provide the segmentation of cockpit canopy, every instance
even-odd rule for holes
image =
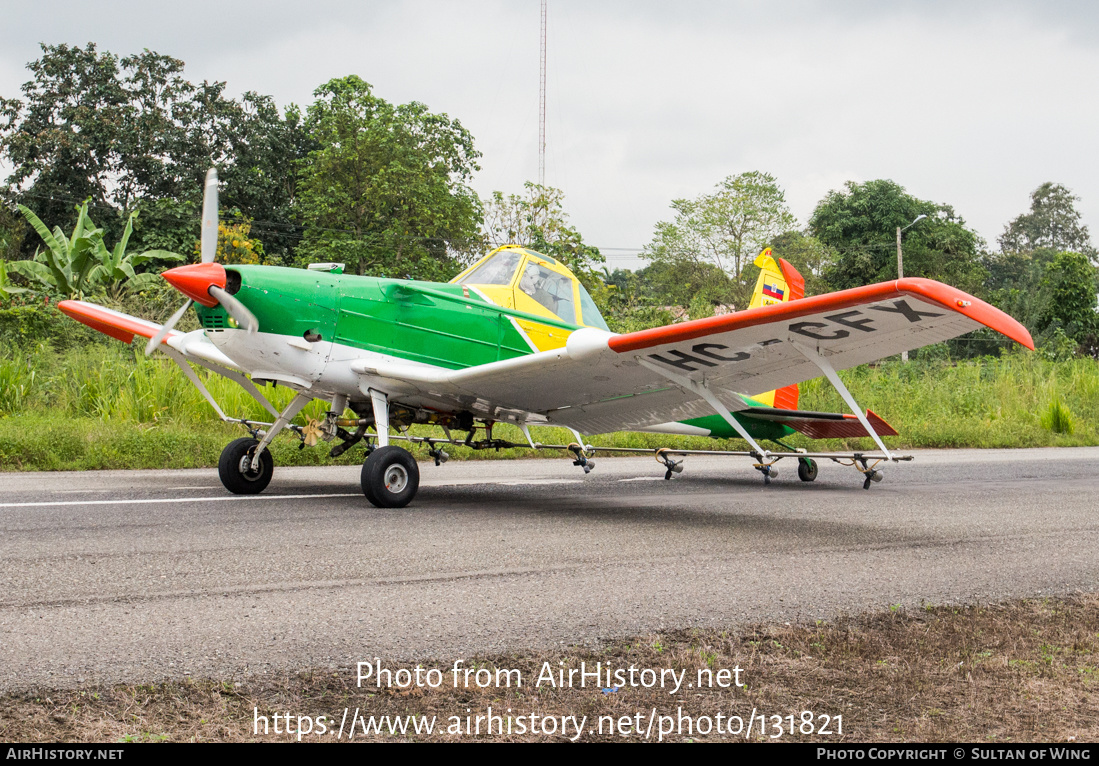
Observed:
[[[528,249],[516,246],[506,246],[493,251],[451,281],[456,284],[475,287],[488,298],[498,305],[537,315],[555,318],[572,325],[585,326],[609,330],[594,302],[584,287],[569,269],[552,258]]]

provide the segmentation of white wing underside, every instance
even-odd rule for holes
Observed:
[[[627,430],[713,414],[713,407],[682,383],[682,377],[704,385],[731,411],[746,407],[739,394],[752,396],[820,376],[822,370],[813,360],[818,355],[835,370],[845,369],[953,338],[986,325],[1030,346],[1030,334],[1007,315],[969,295],[930,280],[903,280],[627,335],[615,335],[587,327],[571,334],[565,348],[455,371],[404,363],[380,364],[360,360],[351,367],[374,387],[428,401],[447,402],[485,416],[527,413],[526,419],[571,427],[587,434]]]

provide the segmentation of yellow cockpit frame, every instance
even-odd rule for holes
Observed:
[[[599,316],[599,324],[584,321],[579,281],[569,269],[552,258],[518,245],[506,245],[493,250],[454,278],[451,283],[475,287],[479,293],[497,305],[579,326],[589,326],[607,329]],[[486,264],[503,254],[514,259],[498,259],[497,266],[511,269],[510,277],[506,277]]]

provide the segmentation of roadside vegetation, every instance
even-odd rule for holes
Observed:
[[[59,350],[47,343],[7,349],[0,357],[0,470],[76,470],[215,466],[225,443],[244,434],[242,426],[223,423],[170,359],[146,358],[139,342],[133,346],[90,339]],[[1080,446],[1099,444],[1099,366],[1090,358],[1049,359],[1040,354],[1021,351],[996,357],[950,361],[928,354],[906,363],[893,360],[844,372],[842,376],[859,401],[887,419],[901,434],[885,441],[893,448]],[[709,449],[744,449],[740,441],[620,432],[589,438],[595,446]],[[275,441],[273,455],[277,465],[356,463],[363,459],[362,449],[354,449],[335,460],[327,458],[328,444],[300,450],[298,439],[286,434]],[[271,417],[234,382],[200,372],[212,394],[229,414],[264,421]],[[822,411],[844,411],[844,403],[823,378],[802,384],[801,408]],[[481,459],[525,457],[535,454],[526,449],[474,451],[464,447],[446,447],[453,458]],[[798,435],[787,443],[815,450],[874,448],[869,440],[812,441]],[[565,429],[535,429],[535,437],[544,443],[567,444],[574,439]],[[276,406],[288,404],[292,391],[268,387],[264,392]],[[522,443],[518,428],[497,426],[494,436]],[[317,400],[298,419],[322,418],[325,404]],[[441,431],[423,427],[414,434],[441,436]],[[412,449],[423,460],[427,447]]]
[[[662,715],[699,717],[767,715],[793,718],[800,727],[804,710],[828,716],[832,734],[759,735],[758,718],[752,736],[690,732],[667,734],[665,741],[968,742],[994,747],[1019,742],[1095,742],[1099,731],[1099,596],[1084,595],[977,606],[893,606],[885,613],[818,622],[814,625],[760,624],[733,629],[687,629],[609,641],[597,648],[570,647],[544,652],[518,652],[466,658],[467,667],[520,670],[524,679],[536,679],[543,662],[568,669],[600,662],[613,667],[671,668],[696,678],[699,671],[741,668],[745,688],[688,690],[672,696],[662,689],[623,688],[608,694],[601,688],[516,688],[393,690],[356,688],[354,667],[318,668],[308,672],[237,678],[173,680],[146,684],[33,690],[0,696],[0,738],[10,742],[293,741],[296,735],[254,734],[255,717],[292,714],[296,716],[334,716],[336,729],[345,707],[367,716],[434,718],[445,728],[448,716],[510,710],[512,715],[586,716],[593,730],[600,716]],[[563,735],[479,736],[390,732],[382,722],[382,733],[357,734],[354,741],[566,741]],[[386,666],[450,669],[452,659],[423,657],[411,662],[386,661]],[[644,738],[588,731],[581,740],[626,741]],[[302,736],[302,741],[335,741],[329,736]]]

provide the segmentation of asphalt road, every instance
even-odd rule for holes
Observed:
[[[227,677],[321,667],[347,668],[362,658],[455,660],[475,653],[585,643],[664,628],[738,624],[760,620],[810,620],[903,604],[977,602],[1096,589],[1099,579],[1098,448],[1085,449],[917,452],[916,462],[887,468],[885,481],[864,492],[855,470],[827,463],[815,484],[802,484],[787,460],[769,487],[743,458],[689,458],[685,474],[668,483],[652,458],[599,458],[596,470],[586,477],[566,459],[422,464],[421,491],[411,508],[376,510],[358,492],[358,468],[279,469],[264,496],[228,497],[213,470],[20,474],[0,474],[0,690],[100,682],[148,682],[173,677]]]

